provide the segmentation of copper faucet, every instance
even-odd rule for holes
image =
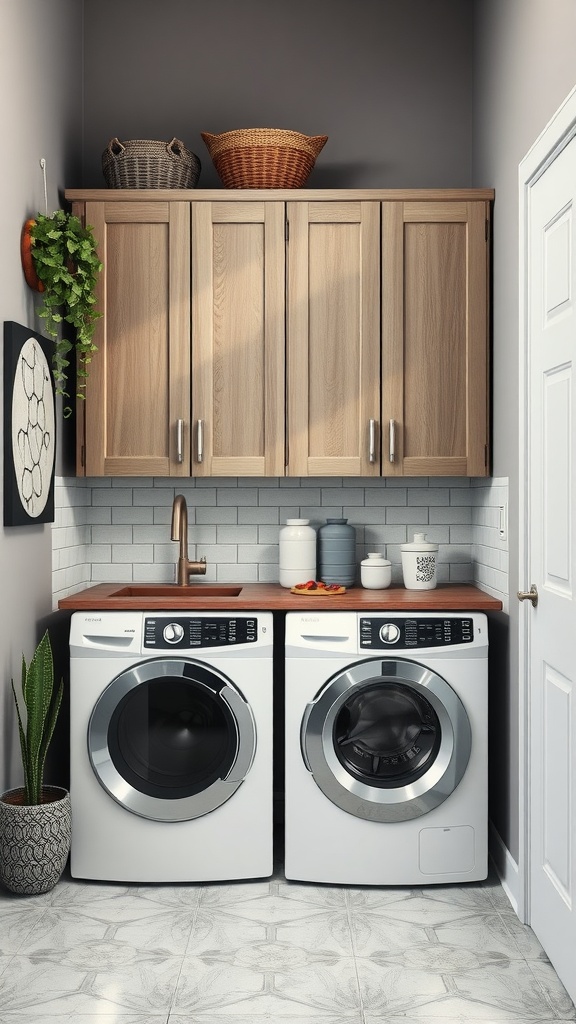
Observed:
[[[203,576],[206,572],[206,559],[202,558],[198,561],[189,561],[187,548],[188,542],[188,512],[185,498],[181,494],[174,497],[172,516],[171,539],[180,543],[180,552],[177,564],[177,583],[180,587],[189,585],[189,578],[191,574]]]

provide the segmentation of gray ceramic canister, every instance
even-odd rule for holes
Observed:
[[[318,565],[319,579],[325,583],[333,583],[351,587],[356,582],[356,532],[354,527],[348,524],[347,519],[328,518],[326,524],[318,529]]]

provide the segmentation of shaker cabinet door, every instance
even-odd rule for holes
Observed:
[[[79,432],[84,434],[79,444],[78,472],[90,476],[189,476],[189,438],[185,428],[190,419],[190,237],[189,204],[185,202],[86,202],[85,219],[93,226],[104,268],[99,280],[96,308],[104,314],[98,323],[94,339],[97,349],[91,362],[85,403],[79,403]]]
[[[412,202],[383,202],[382,207],[382,475],[387,476],[485,476],[488,472],[488,313],[487,228],[489,212],[486,202]]]
[[[379,202],[305,202],[288,202],[287,355],[287,427],[288,443],[287,472],[289,476],[378,476],[380,472],[379,429],[380,359],[380,251]]]
[[[285,207],[283,202],[220,202],[192,202],[192,472],[194,476],[280,476],[284,474],[284,383]]]

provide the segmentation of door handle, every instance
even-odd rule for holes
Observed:
[[[536,585],[532,583],[530,590],[527,592],[518,591],[517,596],[520,601],[528,600],[532,603],[533,607],[536,607],[538,603],[538,593]]]
[[[390,419],[389,424],[389,459],[390,463],[395,463],[396,459],[396,424],[394,419]]]
[[[183,460],[183,445],[184,423],[184,419],[177,419],[177,462],[182,464]]]
[[[198,463],[202,463],[204,455],[203,434],[204,423],[203,419],[198,419],[197,424],[197,459]]]
[[[376,423],[375,419],[369,419],[369,463],[375,463],[376,459]]]

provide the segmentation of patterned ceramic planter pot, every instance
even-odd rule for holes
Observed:
[[[0,880],[9,890],[22,895],[35,895],[49,891],[56,885],[65,867],[70,848],[71,832],[71,809],[69,792],[58,787],[45,786],[42,793],[44,803],[36,805],[23,805],[23,788],[9,790],[0,797]]]

